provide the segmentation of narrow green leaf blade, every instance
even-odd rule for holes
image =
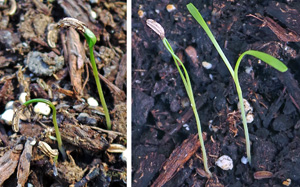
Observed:
[[[287,66],[282,62],[276,58],[266,53],[258,51],[252,50],[251,50],[244,52],[245,56],[247,53],[247,55],[251,55],[263,61],[271,66],[277,70],[281,72],[284,72],[288,70]]]

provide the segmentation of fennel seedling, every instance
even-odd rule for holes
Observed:
[[[53,124],[55,129],[57,144],[58,142],[58,148],[62,155],[64,160],[66,160],[66,154],[65,150],[63,146],[61,137],[57,122],[56,115],[56,109],[52,102],[51,102],[48,100],[40,98],[36,98],[38,99],[32,99],[24,103],[23,105],[27,107],[28,105],[32,103],[41,102],[49,105],[52,110],[53,116]]]
[[[200,119],[198,114],[191,84],[189,76],[186,69],[184,65],[178,57],[174,52],[171,46],[165,36],[164,30],[162,26],[153,20],[149,19],[147,21],[147,25],[158,34],[161,38],[163,42],[163,43],[172,56],[174,60],[176,66],[181,77],[188,96],[191,103],[191,106],[193,110],[196,121],[198,132],[201,147],[203,160],[204,168],[207,174],[211,177],[213,176],[209,170],[206,151],[202,134]],[[180,66],[182,67],[183,71],[181,70]]]
[[[281,61],[270,55],[259,51],[251,50],[242,53],[239,57],[236,63],[234,70],[233,69],[218,43],[207,25],[205,21],[199,12],[196,8],[191,2],[187,6],[188,10],[201,26],[204,30],[210,39],[220,55],[228,69],[233,79],[236,86],[237,91],[240,104],[241,113],[244,130],[246,142],[246,148],[247,158],[250,164],[251,164],[251,157],[250,142],[247,123],[246,118],[242,93],[241,87],[238,78],[238,69],[241,62],[241,61],[245,55],[250,55],[255,57],[263,61],[271,66],[281,72],[285,72],[288,69]]]

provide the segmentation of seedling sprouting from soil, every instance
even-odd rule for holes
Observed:
[[[205,21],[199,12],[196,8],[191,2],[187,6],[188,10],[201,26],[204,30],[214,45],[223,60],[227,67],[235,83],[238,95],[240,106],[242,119],[245,135],[246,143],[246,147],[247,157],[250,164],[251,164],[251,156],[250,143],[248,130],[247,123],[246,119],[243,99],[242,92],[238,78],[238,69],[241,62],[241,61],[245,55],[250,55],[255,57],[263,61],[271,66],[281,72],[285,72],[288,68],[280,61],[274,57],[268,54],[258,51],[250,50],[245,52],[240,55],[236,63],[234,70],[233,69],[229,62],[215,38],[207,25]]]
[[[64,160],[66,160],[66,154],[65,150],[63,146],[61,137],[57,122],[56,115],[56,109],[52,102],[51,102],[48,100],[40,98],[36,98],[38,99],[32,99],[24,103],[23,105],[27,107],[28,105],[32,103],[41,102],[49,105],[52,110],[53,116],[53,124],[55,129],[57,144],[58,142],[58,148],[60,151],[62,155]]]
[[[208,167],[206,150],[204,145],[204,141],[202,135],[201,125],[199,116],[197,110],[196,104],[194,98],[193,92],[189,76],[185,67],[179,58],[174,52],[171,46],[165,36],[165,33],[163,27],[159,24],[153,20],[149,19],[147,21],[147,25],[160,36],[163,42],[163,43],[172,56],[174,60],[176,66],[181,77],[187,93],[190,101],[191,102],[191,106],[193,110],[196,121],[198,132],[200,142],[201,146],[203,161],[205,170],[209,176],[212,176],[211,172],[210,172]],[[183,70],[183,73],[180,67],[181,66]]]
[[[106,120],[107,127],[110,131],[111,127],[111,122],[108,109],[105,101],[104,96],[100,82],[98,74],[98,72],[95,60],[94,55],[93,49],[95,44],[97,40],[96,37],[92,31],[86,27],[84,23],[73,18],[65,18],[61,20],[58,22],[59,27],[72,27],[79,31],[79,32],[83,34],[87,41],[89,48],[90,56],[90,60],[92,65],[93,73],[95,80],[97,88],[99,95],[100,100],[103,107]]]

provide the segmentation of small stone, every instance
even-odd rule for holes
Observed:
[[[172,12],[172,11],[176,10],[176,7],[172,4],[168,4],[166,7],[166,8],[168,12]]]
[[[188,132],[190,129],[188,124],[184,124],[183,126]]]
[[[246,165],[248,162],[248,161],[247,157],[243,156],[241,159],[241,162]]]
[[[20,103],[23,104],[27,101],[26,100],[27,93],[24,92],[20,94],[19,99]]]
[[[51,110],[49,106],[49,105],[46,104],[41,102],[38,102],[34,107],[34,112],[39,114],[46,115],[46,116],[50,114]]]
[[[98,17],[96,12],[92,10],[91,12],[90,10],[91,17],[95,19]]]
[[[12,109],[13,109],[13,107],[14,101],[9,101],[5,106],[5,110]]]
[[[138,14],[140,18],[142,18],[147,14],[142,10],[138,10]]]
[[[205,69],[211,69],[212,68],[212,64],[208,62],[204,61],[203,60],[202,65]]]
[[[33,52],[28,53],[27,58],[24,63],[26,64],[31,72],[38,76],[50,76],[55,72],[63,68],[64,62],[64,58],[63,56],[59,56],[54,53],[42,53],[37,51],[33,51]]]
[[[216,165],[222,169],[225,170],[232,170],[233,168],[233,163],[232,159],[228,156],[226,155],[221,156],[216,162]]]
[[[78,121],[84,124],[88,124],[95,125],[97,124],[97,120],[89,116],[89,114],[85,113],[80,113],[77,118]]]
[[[88,102],[89,106],[96,107],[100,105],[98,103],[97,100],[92,97],[89,97],[87,100],[87,104]]]
[[[246,66],[245,71],[247,74],[252,74],[250,73],[254,71],[253,70],[252,66]]]
[[[7,110],[1,115],[1,119],[4,120],[7,125],[11,125],[12,123],[13,118],[14,114],[14,110],[13,109],[9,109]]]

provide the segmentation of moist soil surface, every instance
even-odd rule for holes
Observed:
[[[0,146],[0,186],[97,186],[126,186],[126,156],[121,154],[126,148],[127,137],[126,132],[126,19],[126,1],[99,1],[95,0],[85,1],[64,0],[58,1],[41,1],[37,0],[23,1],[8,0],[0,2]],[[84,36],[71,27],[58,27],[58,22],[65,17],[72,17],[84,23],[97,37],[97,42],[94,48],[94,54],[107,106],[110,113],[112,124],[112,129],[108,131],[89,58],[90,54],[88,46]],[[57,121],[62,139],[63,146],[66,152],[66,159],[59,153],[56,163],[53,158],[59,152],[52,120],[53,116],[50,108],[46,109],[46,114],[38,114],[35,103],[26,108],[21,106],[24,101],[35,98],[42,98],[47,99],[53,103],[57,111]]]
[[[295,1],[235,1],[217,0],[192,2],[201,13],[206,21],[231,64],[233,66],[241,53],[249,49],[262,51],[272,55],[284,62],[290,68],[284,73],[279,72],[257,59],[246,56],[241,64],[239,71],[239,78],[244,97],[253,108],[254,120],[248,124],[250,136],[252,161],[251,165],[242,163],[246,155],[244,132],[238,108],[238,98],[234,83],[227,68],[206,34],[189,13],[186,6],[191,1],[156,1],[134,0],[132,4],[132,140],[132,186],[300,186],[300,107],[299,83],[300,77],[299,37],[300,33],[300,3]],[[146,19],[153,19],[164,27],[166,37],[171,44],[175,52],[182,60],[190,76],[203,131],[208,158],[208,163],[213,176],[209,180],[204,171],[200,146],[197,139],[197,130],[195,121],[184,86],[171,56],[166,50],[158,35],[151,30],[146,24]],[[229,170],[223,170],[215,164],[218,158],[227,154],[233,161],[233,168]],[[168,4],[174,5],[175,10],[168,12],[166,8]],[[203,65],[204,60],[212,65],[208,70]]]

